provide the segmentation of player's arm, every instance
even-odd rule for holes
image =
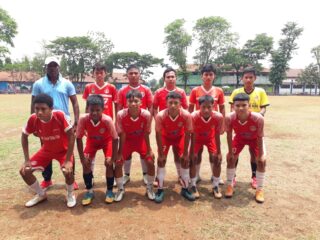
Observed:
[[[232,138],[233,136],[232,131],[227,131],[227,137],[228,151],[229,154],[232,155]]]
[[[221,105],[219,105],[219,111],[223,116],[224,118],[225,116],[225,105],[223,104]]]
[[[184,146],[183,157],[186,159],[188,155],[188,150],[190,142],[191,136],[191,132],[187,131],[185,132],[184,141]]]
[[[192,161],[194,157],[194,153],[195,139],[195,134],[193,133],[191,133],[190,140],[190,152],[189,150],[190,154],[190,158]]]
[[[266,110],[266,106],[262,106],[264,107],[260,107],[260,112],[259,113],[263,116],[265,116]]]
[[[74,127],[76,127],[78,123],[79,119],[79,106],[78,102],[77,97],[76,95],[71,95],[70,98],[73,108],[74,116]]]
[[[31,169],[31,165],[29,155],[29,148],[28,139],[28,135],[24,133],[22,133],[21,138],[21,142],[23,150],[24,158],[25,160],[21,168],[23,172],[26,167],[30,167]]]
[[[156,139],[158,150],[159,158],[163,158],[164,156],[163,150],[162,137],[161,131],[156,131]]]
[[[63,166],[64,171],[68,174],[72,174],[73,170],[73,165],[71,161],[71,156],[72,158],[74,148],[75,136],[72,128],[71,127],[66,133],[68,141],[67,151],[66,155],[66,159]]]
[[[114,163],[117,159],[118,149],[118,147],[119,142],[118,138],[114,138],[112,141],[112,159]]]
[[[31,98],[30,111],[31,115],[32,114],[36,111],[34,111],[34,106],[33,101],[35,97],[35,96],[32,95]]]
[[[124,144],[126,139],[126,134],[124,132],[120,132],[119,134],[118,132],[119,138],[119,146],[117,154],[117,159],[115,160],[124,160],[122,155],[123,149]]]
[[[151,148],[150,139],[150,133],[146,132],[144,134],[144,138],[146,143],[147,149],[147,155],[153,157],[154,155]]]

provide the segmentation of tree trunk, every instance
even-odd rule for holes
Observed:
[[[317,95],[318,86],[319,85],[315,84],[315,95]]]
[[[303,95],[305,95],[305,91],[306,85],[305,82],[302,87],[303,93]]]
[[[274,93],[275,95],[279,95],[280,89],[280,85],[279,84],[275,84],[274,87]]]

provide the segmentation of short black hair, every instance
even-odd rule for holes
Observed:
[[[234,96],[236,97],[233,98],[233,102],[240,101],[248,101],[248,103],[250,98],[248,94],[244,93],[240,93]]]
[[[173,99],[177,99],[181,100],[182,97],[179,93],[175,92],[169,92],[167,96],[166,95],[166,100],[170,99],[169,98]]]
[[[49,108],[53,108],[53,98],[50,96],[46,94],[38,94],[40,95],[36,95],[33,101],[33,105],[37,103],[42,103],[46,104]]]
[[[201,75],[203,75],[203,73],[208,72],[214,72],[212,73],[216,74],[216,70],[217,71],[215,66],[212,64],[207,64],[203,66],[201,70]]]
[[[212,96],[208,95],[203,95],[205,96],[201,96],[198,100],[199,104],[200,105],[205,102],[208,102],[212,104],[214,103],[214,100]]]
[[[132,69],[137,69],[140,73],[140,70],[138,66],[134,64],[132,64],[128,66],[126,70],[126,72],[130,72],[128,71]]]
[[[126,95],[126,99],[130,99],[135,97],[141,99],[142,99],[142,93],[140,91],[136,90],[130,90]]]
[[[97,94],[95,95],[90,95],[87,100],[87,107],[91,106],[96,105],[100,106],[103,110],[104,108],[104,100],[102,96],[101,95],[97,95]]]
[[[93,67],[92,71],[93,70],[94,71],[98,71],[102,70],[106,72],[107,74],[107,70],[106,65],[105,65],[101,63],[96,63]]]
[[[165,79],[165,75],[169,72],[171,72],[171,71],[175,73],[176,76],[176,70],[171,67],[169,67],[166,69],[165,70],[163,73],[163,79]]]
[[[252,73],[255,77],[257,74],[256,69],[253,67],[248,67],[244,68],[242,75],[243,77],[244,75],[244,74],[248,73]]]

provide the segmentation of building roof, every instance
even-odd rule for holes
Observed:
[[[0,72],[0,81],[15,82],[33,82],[37,80],[41,77],[40,75],[34,72],[17,72],[4,71]]]

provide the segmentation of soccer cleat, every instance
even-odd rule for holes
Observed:
[[[256,177],[253,177],[251,180],[251,187],[254,189],[258,188],[257,187],[257,182]]]
[[[219,199],[223,198],[222,197],[222,195],[220,191],[219,187],[215,187],[214,186],[213,191],[214,198]]]
[[[255,196],[255,198],[256,202],[261,203],[265,202],[264,201],[264,193],[262,189],[258,190],[257,189]]]
[[[156,192],[154,201],[157,203],[159,203],[163,202],[164,198],[164,193],[163,189],[158,189],[158,191]]]
[[[124,197],[124,193],[125,193],[124,189],[119,189],[115,195],[114,200],[116,202],[118,202],[122,201],[123,197]]]
[[[111,191],[113,190],[108,190],[106,193],[105,202],[109,204],[110,204],[114,201],[114,197],[115,197],[113,192]]]
[[[189,191],[187,188],[182,188],[180,194],[186,199],[190,201],[195,201],[195,196],[190,192]]]
[[[86,192],[82,200],[82,205],[85,206],[89,205],[91,204],[94,197],[94,193],[92,192],[88,192],[90,191]]]
[[[52,186],[53,184],[51,180],[47,181],[43,180],[40,185],[40,187],[44,190],[46,190]]]
[[[200,198],[200,195],[198,191],[196,186],[192,186],[190,190],[191,192],[195,198],[196,199]]]
[[[130,176],[126,175],[124,175],[123,178],[123,185],[126,185],[129,181],[130,183]]]
[[[219,185],[224,185],[225,184],[223,179],[221,177],[219,180]]]
[[[143,174],[143,181],[146,186],[148,183],[147,174]]]
[[[78,190],[79,188],[79,187],[76,181],[75,180],[73,184],[74,190]]]
[[[76,198],[74,193],[67,193],[67,207],[72,208],[76,206]]]
[[[232,186],[230,185],[228,185],[225,193],[225,197],[227,198],[231,198],[233,196],[234,190]]]
[[[28,207],[32,207],[38,204],[39,203],[43,202],[43,201],[47,200],[47,195],[45,194],[41,196],[42,195],[36,194],[32,199],[27,202],[26,202],[25,206]]]
[[[147,187],[146,190],[146,194],[149,200],[153,200],[151,201],[155,200],[155,192],[154,194],[153,189],[150,185],[150,187]]]

